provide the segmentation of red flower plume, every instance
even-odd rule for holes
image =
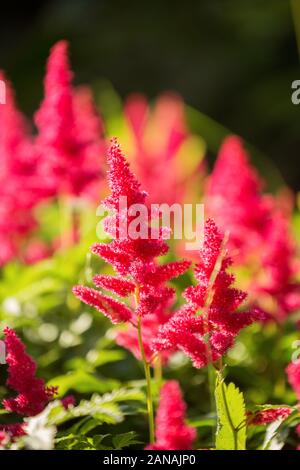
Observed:
[[[153,450],[191,450],[196,437],[196,430],[193,428],[185,424],[185,419],[186,405],[183,399],[179,384],[174,379],[165,383],[160,392],[160,400],[156,418],[156,441],[153,445],[149,445],[146,449]]]
[[[200,253],[200,261],[195,268],[195,274],[198,284],[187,288],[184,293],[187,303],[177,312],[171,318],[167,323],[160,327],[157,337],[153,343],[153,348],[156,352],[171,349],[179,349],[186,353],[191,359],[195,367],[200,368],[211,362],[217,361],[233,344],[234,339],[241,329],[264,317],[263,313],[256,309],[240,312],[236,311],[246,298],[246,293],[232,287],[234,276],[228,273],[227,269],[231,264],[231,260],[224,252],[223,237],[212,220],[207,220],[205,227],[204,245]]]
[[[7,386],[16,391],[19,394],[14,398],[3,399],[3,404],[6,409],[23,416],[33,416],[41,412],[56,392],[56,388],[47,388],[43,380],[36,377],[36,365],[33,359],[26,353],[24,345],[13,330],[7,327],[4,331],[5,336],[6,354],[7,352],[6,360],[8,364],[8,373]]]

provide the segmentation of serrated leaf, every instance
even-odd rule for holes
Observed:
[[[70,434],[57,439],[56,440],[56,448],[60,450],[110,450],[114,449],[111,446],[103,445],[102,442],[109,434],[100,435],[96,435],[92,437],[89,437],[81,435]]]
[[[216,450],[246,450],[246,416],[245,405],[243,395],[237,387],[232,382],[227,386],[221,376],[217,378],[215,394],[217,410],[218,422],[216,438]]]
[[[106,435],[97,435],[93,436],[93,443],[95,450],[113,450],[113,446],[103,445],[103,442],[102,444],[103,439],[111,435],[107,434],[104,434]]]
[[[87,434],[88,433],[103,423],[100,421],[94,418],[87,418],[89,419],[85,419],[83,423],[82,421],[81,424],[79,428],[78,427],[78,432],[83,435]]]
[[[137,435],[133,430],[129,432],[117,435],[113,437],[113,444],[115,449],[118,450],[122,449],[131,445],[140,443],[141,442],[136,439]]]
[[[103,395],[94,394],[90,400],[81,400],[77,406],[65,410],[59,401],[52,402],[49,410],[48,419],[50,424],[59,425],[76,418],[91,417],[100,424],[106,423],[109,424],[116,424],[120,422],[124,419],[125,412],[118,403],[130,401],[141,401],[145,399],[143,393],[135,389],[130,390],[124,389],[120,389]],[[75,427],[72,431],[77,433],[80,432],[80,426],[76,422]]]

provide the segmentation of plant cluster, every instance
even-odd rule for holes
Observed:
[[[189,130],[184,105],[179,97],[168,94],[160,98],[152,111],[143,97],[135,95],[128,99],[118,119],[100,119],[88,88],[74,87],[67,55],[67,42],[61,41],[51,49],[45,80],[45,96],[34,118],[37,132],[31,132],[27,121],[16,107],[13,91],[7,80],[7,103],[0,107],[0,142],[1,174],[0,207],[2,224],[0,250],[1,274],[0,295],[4,340],[7,363],[1,369],[0,393],[1,403],[0,447],[4,449],[120,449],[127,447],[161,450],[215,449],[226,450],[298,448],[300,439],[300,381],[299,330],[300,291],[299,261],[295,234],[299,233],[299,219],[290,190],[282,188],[277,194],[264,192],[262,179],[252,166],[242,140],[236,136],[228,136],[223,142],[213,169],[209,172],[203,158],[204,142]],[[161,218],[160,211],[140,221],[147,236],[133,238],[121,230],[122,225],[134,223],[131,206],[155,203],[183,203],[191,200],[195,203],[204,201],[206,216],[203,246],[196,252],[186,251],[183,242],[168,241],[171,227],[159,227],[155,239],[151,236],[153,227]],[[96,207],[100,200],[109,213],[104,219],[104,232],[96,242]],[[128,162],[116,138],[107,139],[113,126],[131,156]],[[127,198],[127,208],[120,209],[119,198]]]

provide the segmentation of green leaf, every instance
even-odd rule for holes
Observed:
[[[105,435],[96,435],[92,437],[93,441],[94,449],[97,450],[113,450],[113,448],[112,446],[104,445],[103,446],[102,441],[107,437],[111,435],[107,434]]]
[[[107,393],[102,396],[95,394],[92,396],[90,400],[81,400],[77,406],[65,410],[59,401],[52,402],[50,407],[48,416],[49,424],[53,424],[57,426],[66,422],[77,418],[90,417],[94,418],[94,424],[91,423],[92,428],[88,429],[90,425],[87,425],[86,432],[100,424],[104,423],[111,424],[116,424],[120,422],[124,419],[125,412],[119,404],[120,402],[135,401],[144,401],[144,394],[138,390],[132,389],[133,390],[120,389],[109,393]],[[80,429],[81,424],[83,425],[85,421],[80,424],[75,424],[71,431],[75,433],[81,432]]]
[[[101,421],[98,420],[93,418],[84,418],[86,419],[82,420],[80,424],[81,424],[78,428],[78,432],[83,435],[87,434],[91,431],[97,427],[102,424]]]
[[[141,442],[136,439],[137,435],[135,431],[132,431],[117,435],[116,434],[113,438],[113,443],[115,450],[119,450],[134,444],[138,444]]]
[[[58,392],[60,397],[65,395],[70,389],[74,390],[80,393],[89,393],[94,392],[103,393],[111,390],[119,386],[119,382],[114,379],[101,379],[101,380],[93,375],[83,371],[77,370],[79,371],[73,371],[65,375],[58,376],[52,379],[48,384],[48,386],[58,386]]]
[[[100,435],[96,435],[92,437],[88,437],[81,435],[76,435],[72,433],[67,435],[60,438],[56,439],[56,448],[60,450],[110,450],[114,449],[110,446],[103,445],[102,442],[109,434]]]
[[[209,417],[205,417],[204,415],[204,417],[197,419],[190,419],[187,421],[190,426],[198,428],[207,427],[214,427],[215,425],[215,416]]]
[[[227,386],[224,382],[223,376],[219,375],[217,379],[215,393],[217,410],[218,422],[216,438],[216,450],[246,450],[246,422],[245,405],[243,395],[235,385],[231,383]]]

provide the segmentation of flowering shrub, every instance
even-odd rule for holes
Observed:
[[[7,104],[0,107],[0,155],[2,159],[0,199],[1,226],[0,261],[1,266],[0,311],[6,360],[1,360],[0,397],[0,449],[76,449],[95,450],[133,448],[152,450],[190,450],[299,449],[300,401],[299,334],[300,286],[297,241],[299,218],[291,193],[283,188],[277,193],[265,193],[262,178],[252,166],[244,144],[238,136],[228,136],[223,143],[212,172],[208,174],[203,156],[205,147],[201,138],[190,131],[185,106],[179,97],[169,94],[160,96],[152,108],[140,94],[129,97],[119,118],[122,149],[115,137],[109,142],[108,130],[112,126],[98,115],[89,88],[73,86],[66,41],[59,41],[51,50],[46,70],[44,98],[34,117],[36,132],[17,108],[13,91],[7,80]],[[141,207],[152,208],[152,203],[197,203],[205,201],[205,219],[202,249],[190,252],[172,238],[171,227],[162,226],[162,208],[137,214]],[[101,200],[107,215],[100,221],[104,228],[96,239],[97,205]]]

